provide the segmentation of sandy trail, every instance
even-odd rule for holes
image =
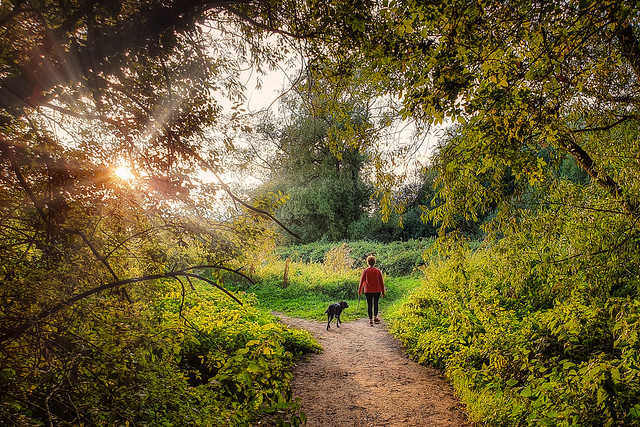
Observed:
[[[302,408],[308,417],[307,426],[469,426],[460,404],[454,397],[452,388],[441,376],[441,372],[433,368],[417,364],[404,355],[401,343],[389,334],[384,323],[369,328],[366,318],[342,324],[338,329],[333,321],[330,331],[325,331],[326,323],[291,318],[278,314],[285,324],[312,332],[324,349],[323,353],[310,355],[295,366],[293,373],[293,395],[301,398]]]

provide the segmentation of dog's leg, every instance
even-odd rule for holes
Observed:
[[[330,314],[328,314],[328,321],[326,329],[328,332],[330,329],[330,323],[332,319],[333,316]]]
[[[337,315],[336,318],[336,327],[340,328],[338,327],[341,327],[339,325],[341,324],[340,315]]]

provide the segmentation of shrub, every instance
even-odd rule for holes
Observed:
[[[593,286],[583,274],[566,274],[557,269],[532,270],[524,258],[517,259],[494,249],[482,249],[436,262],[426,267],[423,284],[409,296],[390,321],[390,328],[402,341],[410,355],[420,362],[443,367],[469,412],[471,420],[490,425],[640,425],[640,302],[631,298],[608,297]]]
[[[92,305],[91,316],[68,326],[67,330],[48,331],[54,339],[44,351],[47,357],[23,360],[21,365],[0,365],[0,387],[1,391],[0,423],[4,425],[78,424],[103,425],[247,425],[277,410],[299,424],[302,417],[292,399],[290,387],[290,369],[297,355],[320,349],[308,332],[289,329],[255,307],[253,298],[240,295],[244,302],[242,307],[207,285],[193,281],[194,289],[183,298],[182,289],[173,282],[159,280],[147,286],[134,289],[131,293],[133,304],[102,296],[82,302]],[[21,345],[18,340],[8,345]]]
[[[343,244],[331,248],[325,253],[324,266],[328,272],[345,272],[352,269],[354,261],[350,256],[350,250],[349,246],[343,243]]]
[[[277,259],[283,260],[287,258],[304,263],[325,263],[328,256],[331,263],[339,259],[348,266],[348,258],[352,259],[350,264],[356,268],[366,268],[365,260],[368,255],[375,255],[378,261],[377,267],[392,276],[400,276],[410,274],[425,263],[424,257],[429,255],[434,243],[433,239],[418,239],[405,242],[395,242],[387,244],[365,241],[360,241],[337,244],[333,243],[319,242],[303,245],[295,245],[276,248],[274,254]]]

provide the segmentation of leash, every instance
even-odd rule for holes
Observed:
[[[359,292],[358,294],[358,301],[356,310],[354,316],[357,316],[359,308],[360,302],[360,296],[361,296]]]

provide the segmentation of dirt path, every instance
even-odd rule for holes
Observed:
[[[451,386],[443,380],[438,370],[415,363],[404,355],[401,343],[389,334],[383,322],[370,328],[367,320],[361,319],[344,324],[338,329],[332,321],[331,331],[325,331],[326,323],[290,318],[282,315],[278,315],[286,325],[311,331],[325,350],[321,353],[312,355],[297,364],[293,372],[293,395],[301,398],[302,407],[308,418],[307,427],[320,426],[467,426],[466,417],[458,401],[454,398]]]

